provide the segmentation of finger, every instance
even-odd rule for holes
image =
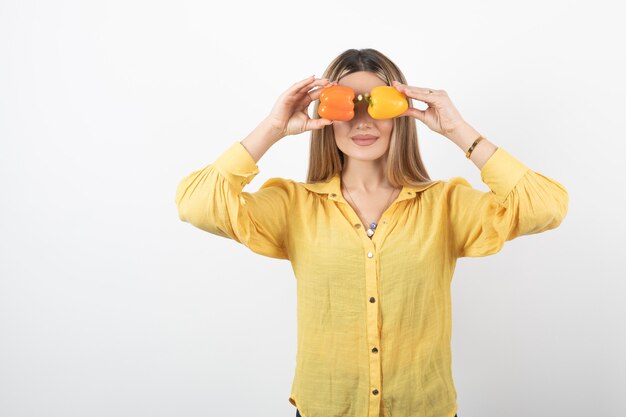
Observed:
[[[284,91],[283,95],[287,96],[288,95],[292,95],[296,94],[302,89],[310,84],[315,80],[315,76],[313,75],[305,79],[295,83],[285,91]]]
[[[318,118],[320,119],[309,119],[307,122],[306,129],[304,130],[313,130],[320,129],[326,126],[332,125],[333,121],[328,119],[322,118]]]
[[[306,112],[311,103],[319,98],[321,92],[324,88],[325,87],[320,87],[306,93],[306,95],[302,98],[300,102],[299,109],[304,112]]]
[[[436,96],[434,95],[439,92],[436,90],[426,88],[407,86],[396,81],[393,81],[394,87],[399,91],[403,93],[409,97],[428,103],[433,103]]]
[[[295,95],[302,95],[308,92],[313,88],[317,86],[321,86],[325,87],[331,84],[331,82],[327,79],[315,79],[315,80],[301,87],[295,93]]]
[[[311,76],[306,78],[298,82],[294,83],[290,89],[299,89],[303,86],[310,83],[312,81],[313,81],[315,76],[313,75]]]
[[[300,100],[299,103],[299,109],[302,111],[306,111],[306,110],[312,102],[318,99],[322,91],[328,86],[333,84],[327,81],[326,83],[322,82],[320,87],[314,89],[310,91],[303,90],[301,94],[305,94],[304,96],[296,95],[296,99]]]
[[[438,98],[434,93],[422,92],[409,89],[401,90],[407,97],[421,101],[428,104],[434,104]]]
[[[315,82],[308,86],[302,89],[298,93],[294,93],[293,97],[297,100],[299,100],[299,104],[301,108],[306,108],[310,103],[319,98],[322,90],[330,84],[328,81],[320,80],[320,82]],[[310,90],[310,87],[317,85],[317,88]]]
[[[392,81],[394,87],[395,87],[400,90],[407,90],[411,91],[424,93],[429,94],[429,92],[433,92],[431,94],[439,92],[439,90],[437,90],[430,88],[426,88],[414,86],[410,86],[406,85],[394,80],[395,81]]]
[[[327,86],[332,85],[329,83],[325,83],[327,84],[321,84],[321,86],[307,92],[311,102],[318,99],[321,93]]]
[[[425,111],[410,107],[403,113],[399,116],[410,116],[415,118],[421,121],[422,122],[424,122],[425,118]]]

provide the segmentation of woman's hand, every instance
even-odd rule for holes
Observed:
[[[324,87],[332,85],[328,79],[316,79],[312,76],[294,84],[279,97],[266,119],[269,124],[278,131],[281,137],[299,134],[310,130],[323,128],[333,122],[325,118],[315,119],[311,119],[308,114],[308,107],[314,100],[318,99],[321,91]],[[322,87],[312,90],[311,89],[317,86]]]
[[[446,91],[410,86],[401,83],[394,80],[392,83],[395,88],[410,98],[425,102],[428,106],[426,110],[421,110],[411,107],[399,116],[413,116],[422,122],[432,130],[447,137],[453,136],[455,132],[467,124],[453,104]]]

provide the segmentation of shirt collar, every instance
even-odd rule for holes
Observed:
[[[337,173],[328,180],[324,182],[312,183],[299,183],[310,191],[320,194],[327,194],[330,200],[347,202],[343,197],[341,190],[341,180],[340,173]],[[400,201],[417,197],[418,193],[442,181],[436,180],[429,183],[415,186],[404,185],[396,201]]]

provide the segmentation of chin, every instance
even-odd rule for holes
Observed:
[[[347,152],[344,152],[344,155],[357,160],[371,160],[371,161],[379,159],[387,154],[387,149],[382,149],[351,149]]]

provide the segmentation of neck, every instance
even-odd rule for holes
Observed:
[[[343,186],[353,192],[360,193],[373,193],[394,188],[387,179],[385,172],[385,166],[375,161],[370,161],[350,160],[344,166],[341,175]]]

